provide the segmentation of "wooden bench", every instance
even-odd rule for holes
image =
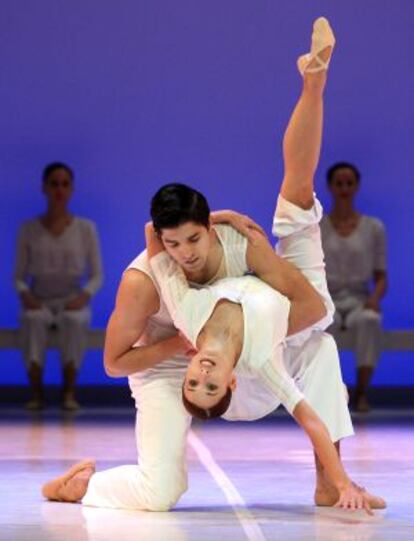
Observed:
[[[382,349],[385,351],[414,351],[414,331],[410,330],[387,330],[383,332],[382,341]],[[353,338],[351,333],[348,331],[341,331],[335,335],[339,350],[354,350]]]
[[[20,349],[19,336],[19,329],[12,329],[0,328],[0,349]],[[103,349],[104,343],[105,331],[102,329],[91,329],[88,331],[87,342],[87,349]],[[51,330],[49,333],[48,342],[48,348],[56,349],[58,345],[57,336],[56,331]]]
[[[414,331],[410,330],[389,330],[383,332],[383,351],[414,351]],[[19,349],[19,333],[18,329],[14,329],[0,328],[0,349]],[[87,345],[88,349],[103,349],[105,332],[103,329],[90,329],[88,332],[88,338]],[[344,350],[354,350],[353,343],[351,334],[346,331],[342,331],[336,336],[339,349]],[[55,331],[51,330],[49,334],[48,348],[57,348],[57,336]]]

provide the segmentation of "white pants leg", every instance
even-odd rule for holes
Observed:
[[[90,481],[87,492],[82,501],[84,505],[103,507],[157,511],[168,511],[187,489],[187,475],[185,455],[186,439],[191,419],[183,407],[181,397],[182,373],[176,378],[163,378],[161,374],[154,380],[132,384],[131,388],[137,404],[137,414],[136,433],[138,453],[138,466],[122,466],[94,474]]]
[[[275,249],[279,255],[293,264],[303,273],[312,285],[319,293],[323,299],[327,310],[327,314],[324,319],[317,323],[312,329],[324,330],[332,323],[335,307],[328,289],[325,270],[324,253],[323,253],[319,223],[322,217],[323,211],[321,204],[315,196],[315,204],[310,210],[304,210],[279,196],[277,203],[273,224],[273,233],[279,239]]]
[[[336,311],[334,324],[328,330],[336,337],[339,333],[341,328],[344,327],[350,332],[353,342],[356,358],[358,368],[365,366],[375,368],[381,353],[382,347],[382,315],[370,309],[364,308],[365,299],[360,297],[350,295],[343,299],[335,300]]]
[[[24,359],[27,367],[32,361],[42,366],[44,365],[45,353],[50,325],[54,322],[54,317],[47,307],[43,307],[40,309],[23,311],[21,318],[20,340]]]
[[[316,412],[327,428],[333,442],[337,441],[354,434],[348,406],[348,396],[342,378],[338,352],[335,340],[330,334],[316,330],[309,339],[300,347],[288,347],[285,356],[285,362],[288,373],[294,378],[297,385],[304,395],[307,401]]]
[[[357,363],[357,367],[367,366],[375,368],[381,353],[382,339],[381,314],[373,310],[364,308],[362,304],[349,312],[346,317],[346,326],[354,334],[355,352]]]
[[[78,370],[79,368],[86,348],[87,334],[91,317],[90,307],[87,306],[79,310],[65,310],[59,313],[57,317],[57,328],[59,339],[59,347],[63,364],[73,362]]]
[[[286,339],[285,365],[288,372],[296,381],[309,403],[326,425],[333,442],[351,435],[353,431],[347,401],[347,394],[342,378],[338,352],[334,338],[322,331],[332,322],[335,308],[328,290],[325,271],[324,256],[322,248],[319,224],[322,214],[322,207],[316,198],[313,209],[304,210],[279,197],[272,231],[280,237],[277,247],[279,255],[293,263],[307,278],[323,298],[327,309],[327,317],[310,328]]]

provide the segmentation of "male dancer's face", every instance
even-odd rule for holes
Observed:
[[[163,228],[161,232],[161,239],[166,250],[170,255],[183,269],[187,276],[195,275],[204,269],[206,265],[211,245],[211,231],[202,225],[192,222],[187,222],[175,228]]]

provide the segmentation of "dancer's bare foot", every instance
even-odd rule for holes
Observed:
[[[360,413],[366,413],[370,411],[371,409],[370,405],[368,401],[368,398],[366,394],[361,394],[356,397],[355,402],[355,410]]]
[[[55,501],[70,502],[79,502],[85,494],[89,483],[90,478],[95,472],[95,462],[90,459],[79,462],[74,465],[66,472],[62,475],[44,484],[42,488],[42,495],[47,499]]]
[[[69,394],[63,396],[62,405],[62,409],[65,411],[72,411],[72,412],[76,411],[80,409],[80,405],[78,401],[75,399],[73,395]]]
[[[339,498],[339,493],[332,485],[325,483],[318,483],[314,496],[314,501],[317,506],[328,507],[333,507],[337,502]],[[372,509],[385,509],[387,506],[385,500],[368,492],[364,487],[360,487],[354,483],[354,485],[362,491],[369,504]]]
[[[34,412],[43,410],[45,406],[45,402],[44,402],[43,398],[37,397],[33,397],[35,398],[30,399],[25,405],[26,410]]]

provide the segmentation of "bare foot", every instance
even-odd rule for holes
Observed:
[[[39,398],[35,397],[37,398],[33,398],[26,403],[25,408],[29,411],[40,411],[44,409],[45,405],[43,398]]]
[[[371,409],[370,405],[368,401],[367,395],[363,394],[361,394],[356,398],[355,403],[355,410],[360,413],[366,413],[370,411]]]
[[[80,501],[86,492],[90,478],[95,472],[95,461],[88,459],[77,463],[61,476],[58,477],[46,483],[42,488],[42,495],[46,498],[53,501],[76,502]]]
[[[62,404],[62,409],[66,411],[76,411],[80,409],[80,405],[74,397],[70,395],[68,395],[63,397]]]

